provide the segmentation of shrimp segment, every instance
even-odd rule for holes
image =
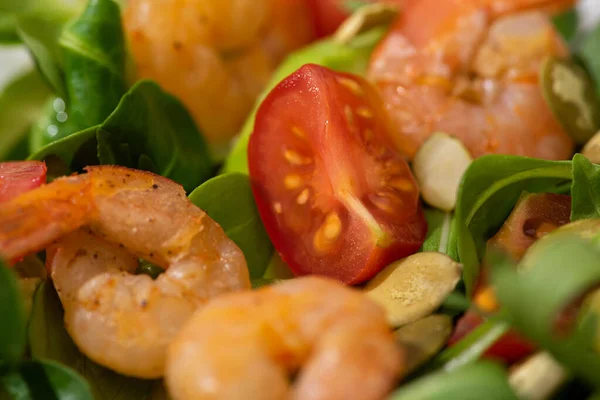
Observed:
[[[182,325],[195,310],[211,298],[222,293],[250,288],[249,275],[242,252],[226,235],[220,226],[190,202],[181,186],[165,178],[146,172],[111,166],[88,167],[88,173],[55,181],[3,204],[0,213],[0,254],[18,256],[47,247],[47,264],[64,307],[66,328],[82,352],[99,363],[123,374],[144,378],[157,378],[163,375],[166,347]],[[138,258],[145,258],[168,270],[154,281],[150,277],[132,275],[138,264]]]
[[[216,299],[200,310],[187,322],[168,349],[165,378],[170,394],[175,400],[232,399],[281,399],[288,398],[301,400],[328,399],[380,399],[391,389],[400,375],[402,367],[402,353],[395,343],[385,319],[384,312],[361,293],[328,279],[315,277],[303,277],[252,292],[226,295]],[[297,374],[292,386],[289,381],[291,374]]]
[[[94,233],[112,242],[122,245],[133,254],[152,262],[164,268],[172,268],[174,264],[199,263],[205,266],[210,275],[211,286],[207,287],[206,298],[234,288],[250,288],[248,272],[243,255],[237,246],[225,235],[220,226],[208,217],[205,213],[190,202],[181,186],[167,179],[147,172],[137,171],[133,174],[126,167],[88,167],[88,172],[93,183],[94,201],[98,212],[94,219],[88,224]]]
[[[310,16],[304,0],[130,0],[124,15],[124,27],[136,65],[136,77],[153,79],[184,103],[210,143],[216,151],[223,150],[242,124],[256,99],[279,63],[289,52],[306,44],[314,38]]]
[[[491,153],[514,154],[550,159],[565,159],[571,156],[574,144],[555,118],[544,100],[538,82],[541,63],[548,56],[568,56],[568,50],[549,19],[547,11],[570,5],[573,1],[538,0],[421,0],[410,4],[373,55],[369,75],[379,86],[396,131],[394,139],[399,150],[412,158],[417,150],[431,134],[440,131],[458,137],[475,157]]]
[[[93,211],[92,192],[88,177],[84,175],[58,179],[51,183],[28,192],[0,205],[0,254],[7,259],[19,258],[44,249],[57,238],[82,226],[90,219]]]

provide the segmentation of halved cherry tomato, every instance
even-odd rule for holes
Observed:
[[[487,358],[505,362],[510,364],[518,361],[530,354],[535,350],[535,346],[514,331],[509,331],[488,349],[484,355]],[[460,340],[483,322],[485,318],[473,311],[468,311],[458,322],[449,343],[450,347]]]
[[[496,235],[487,242],[488,250],[492,247],[505,251],[517,261],[521,259],[527,250],[535,241],[561,226],[570,222],[571,202],[571,197],[567,195],[542,193],[538,194],[527,194],[523,195],[506,221]]]
[[[523,195],[502,227],[495,236],[490,239],[487,244],[488,251],[493,248],[502,250],[518,261],[522,258],[528,248],[538,239],[570,221],[571,197],[566,195],[546,194],[527,194]],[[534,351],[534,346],[514,331],[510,331],[495,343],[485,354],[489,358],[499,359],[509,363],[516,362]],[[487,269],[484,264],[477,289],[473,299],[478,308],[485,312],[494,313],[499,307],[492,288],[487,283]],[[450,340],[450,345],[459,341],[467,334],[484,321],[483,317],[471,309],[460,319]]]
[[[312,10],[315,23],[315,30],[319,36],[328,36],[334,32],[350,14],[350,9],[346,4],[349,0],[307,0],[308,3]],[[409,0],[360,0],[364,3],[387,3],[401,6]]]
[[[285,79],[269,94],[258,111],[254,130],[249,143],[249,169],[255,197],[262,220],[277,250],[295,274],[317,274],[329,276],[350,284],[356,284],[369,279],[389,263],[417,251],[424,240],[427,228],[420,203],[418,187],[405,160],[394,151],[390,141],[388,121],[379,96],[365,80],[354,75],[338,73],[324,67],[307,64]]]
[[[0,163],[0,203],[11,199],[23,193],[38,187],[46,182],[46,175],[47,169],[45,163],[37,161],[19,161],[15,162],[8,162]]]
[[[11,200],[21,194],[38,187],[46,182],[46,175],[47,169],[45,163],[38,161],[17,161],[13,162],[8,162],[0,163],[0,203]],[[11,263],[15,263],[20,260],[11,260]]]

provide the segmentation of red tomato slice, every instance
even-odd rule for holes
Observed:
[[[517,261],[521,259],[529,247],[538,239],[570,221],[571,197],[566,195],[549,194],[527,194],[522,196],[509,217],[495,236],[488,241],[487,249],[494,248],[501,249],[509,254]],[[499,359],[509,363],[515,362],[527,356],[536,348],[514,331],[510,331],[496,342],[485,354],[489,358]],[[481,309],[487,312],[495,312],[499,306],[492,290],[487,283],[486,274],[487,269],[484,264],[477,291],[474,296],[474,302]],[[459,341],[467,334],[483,322],[483,318],[474,311],[469,311],[459,320],[449,344],[451,345]]]
[[[315,30],[319,36],[327,36],[335,32],[336,30],[350,14],[349,8],[345,5],[349,0],[307,0],[309,6],[312,10],[315,23]],[[360,0],[364,3],[387,3],[401,6],[409,0]]]
[[[356,284],[369,279],[389,263],[417,251],[424,240],[427,228],[420,204],[418,187],[405,160],[395,152],[388,138],[389,132],[388,121],[378,94],[364,79],[348,74],[338,73],[324,67],[309,64],[304,66],[281,82],[265,99],[258,111],[254,130],[249,143],[249,169],[255,197],[262,220],[277,250],[296,275],[315,274],[330,276],[349,284]]]
[[[535,346],[517,333],[513,331],[509,331],[488,349],[484,355],[484,357],[501,361],[508,363],[513,363],[518,361],[530,354],[535,350]],[[458,322],[449,343],[450,346],[454,345],[484,321],[483,317],[472,311],[468,311]]]
[[[0,203],[11,199],[23,193],[38,187],[46,182],[46,175],[47,169],[45,163],[37,161],[20,161],[16,162],[8,162],[0,163]]]
[[[570,222],[571,196],[543,193],[541,194],[527,194],[522,196],[507,220],[497,234],[489,240],[487,246],[501,249],[507,252],[517,261],[521,259],[527,250],[535,241],[559,227]]]

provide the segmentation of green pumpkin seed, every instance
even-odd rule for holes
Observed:
[[[436,355],[446,344],[452,332],[452,319],[446,315],[439,314],[437,315],[431,315],[422,319],[404,326],[394,332],[397,343],[399,343],[405,352],[406,373],[409,374],[414,371]]]
[[[584,144],[600,129],[600,103],[594,91],[594,85],[585,70],[571,61],[549,56],[542,65],[541,78],[541,85],[544,98],[555,117],[574,140],[579,144]]]

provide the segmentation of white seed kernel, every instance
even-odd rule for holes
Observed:
[[[458,188],[463,175],[472,161],[472,157],[462,143],[457,139],[443,133],[435,133],[421,146],[414,157],[412,166],[416,179],[419,184],[424,201],[432,206],[445,211],[452,211],[456,205]]]

